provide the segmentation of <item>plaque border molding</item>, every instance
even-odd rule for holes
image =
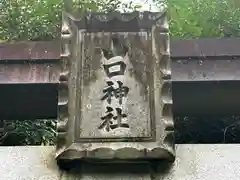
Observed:
[[[173,162],[175,158],[174,131],[172,112],[171,77],[170,62],[169,41],[168,44],[167,51],[163,51],[158,60],[162,62],[160,66],[161,85],[161,93],[157,96],[159,101],[162,106],[162,116],[165,120],[164,135],[163,140],[164,144],[160,145],[157,139],[148,141],[138,142],[115,142],[106,141],[98,142],[80,142],[75,140],[76,131],[71,128],[75,126],[75,121],[69,119],[72,113],[69,103],[69,95],[77,96],[75,89],[78,85],[74,84],[74,86],[70,88],[69,80],[71,77],[71,71],[77,71],[78,68],[73,69],[71,63],[71,48],[74,31],[77,31],[82,28],[83,33],[88,30],[86,26],[86,20],[92,19],[99,24],[109,22],[117,19],[123,26],[130,21],[132,23],[138,23],[139,27],[145,29],[150,28],[148,29],[156,28],[163,36],[168,36],[168,27],[166,9],[164,10],[158,13],[145,12],[141,13],[140,12],[120,14],[121,13],[97,14],[88,14],[79,19],[74,18],[71,14],[64,12],[62,16],[61,45],[61,72],[59,78],[59,93],[58,110],[57,133],[57,141],[56,160],[73,160],[77,159],[88,160],[96,159],[94,160],[143,160],[164,159]],[[119,33],[119,28],[114,31]],[[137,31],[133,28],[132,33]],[[94,32],[94,28],[89,30]],[[72,26],[76,29],[71,29]],[[146,24],[147,21],[151,22]]]

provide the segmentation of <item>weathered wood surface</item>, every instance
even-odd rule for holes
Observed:
[[[199,39],[197,40],[171,40],[170,47],[172,62],[172,75],[173,81],[204,81],[227,80],[240,80],[240,75],[238,70],[240,66],[240,54],[238,48],[240,45],[240,39]],[[59,70],[60,56],[60,43],[56,41],[54,42],[28,42],[12,44],[0,44],[0,83],[10,82],[22,82],[22,80],[32,82],[47,82],[47,76],[58,74],[60,72],[54,72]],[[56,77],[50,77],[48,83],[52,79],[56,80]],[[42,71],[44,68],[46,72]]]
[[[199,60],[193,59],[173,59],[171,64],[173,81],[211,81],[234,80],[240,80],[240,57],[229,58],[225,57],[222,60],[220,56],[219,59]],[[55,61],[50,60],[40,61],[42,60],[34,61],[22,61],[18,62],[8,61],[0,61],[0,83],[39,83],[51,83],[58,82],[59,75],[60,71],[60,62],[57,58]]]
[[[178,59],[180,60],[173,59],[172,62],[172,73],[173,81],[179,82],[186,81],[192,82],[195,81],[225,81],[230,80],[228,81],[240,80],[240,57],[219,57],[215,59],[211,58],[207,59],[194,59],[196,58],[188,59]]]
[[[230,57],[239,56],[240,54],[239,50],[240,44],[240,38],[212,38],[206,39],[208,38],[201,38],[203,39],[188,40],[174,39],[170,40],[170,49],[172,58],[178,58],[201,57],[205,58],[212,57],[224,57],[222,56]],[[27,59],[32,60],[41,59],[39,60],[56,59],[60,59],[60,41],[46,42],[37,41],[35,42],[23,42],[11,44],[0,44],[0,61],[5,60],[25,60]]]
[[[212,145],[197,145],[192,144],[190,145],[176,145],[176,153],[177,155],[176,160],[173,165],[168,168],[160,166],[158,172],[154,172],[148,165],[136,165],[135,168],[127,166],[123,167],[115,165],[106,165],[102,166],[96,165],[86,165],[82,167],[76,167],[71,171],[68,172],[59,170],[54,157],[55,151],[55,146],[21,147],[0,147],[0,162],[1,166],[0,171],[0,179],[3,180],[7,179],[10,180],[33,180],[37,179],[42,180],[119,180],[191,180],[235,180],[240,179],[240,159],[239,155],[240,147],[239,145]]]
[[[60,68],[60,67],[59,63],[54,63],[49,62],[43,63],[30,62],[16,63],[12,63],[5,62],[7,63],[0,63],[0,84],[19,84],[26,83],[24,84],[39,83],[58,83]]]
[[[173,39],[172,39],[170,43],[171,53],[171,57],[174,58],[184,58],[195,57],[205,59],[209,57],[215,57],[216,60],[219,57],[225,57],[223,56],[230,57],[238,56],[240,55],[238,47],[239,47],[240,43],[240,38],[201,38],[199,39],[189,40],[185,40],[177,39],[179,40]]]
[[[45,42],[37,41],[35,42],[24,42],[9,44],[0,44],[0,60],[17,60],[15,61],[22,60],[36,60],[38,59],[43,60],[48,59],[46,60],[53,59],[60,59],[60,42],[58,41],[54,42]]]

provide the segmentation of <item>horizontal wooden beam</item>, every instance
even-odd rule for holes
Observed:
[[[240,99],[238,94],[240,91],[240,58],[229,58],[225,57],[222,59],[209,58],[204,60],[194,59],[184,60],[180,59],[173,59],[172,64],[173,93],[173,110],[175,115],[194,115],[192,116],[201,115],[240,115],[239,109],[240,105]]]
[[[239,96],[240,88],[240,53],[237,47],[240,47],[240,39],[202,39],[198,40],[171,40],[172,60],[173,98],[173,109],[175,115],[239,115],[240,100]],[[57,98],[57,87],[60,69],[60,48],[59,42],[25,42],[27,43],[7,44],[0,45],[0,115],[0,119],[20,119],[56,118]]]
[[[39,83],[57,83],[58,81],[60,70],[60,66],[59,61],[55,62],[44,62],[46,63],[40,62],[36,62],[16,63],[0,63],[0,68],[1,72],[0,73],[0,84],[19,84],[26,83],[24,84]]]
[[[44,42],[38,41],[35,42],[31,41],[32,42],[26,41],[28,42],[24,42],[9,44],[0,44],[0,60],[33,60],[42,59],[40,60],[49,59],[60,59],[60,42],[48,42],[42,41]]]
[[[173,94],[173,111],[175,115],[239,115],[240,99],[239,95],[240,89],[240,59],[230,60],[209,60],[204,60],[206,61],[194,60],[173,60],[172,64]],[[0,119],[13,118],[29,119],[46,118],[56,118],[58,77],[60,68],[58,63],[50,63],[14,64],[0,64],[2,71],[0,74]],[[35,112],[36,117],[32,116]]]
[[[170,42],[171,58],[181,58],[198,57],[202,57],[204,58],[209,57],[236,56],[240,56],[239,48],[240,46],[240,38],[223,38],[219,39],[215,38],[204,38],[200,39],[190,40],[172,39]],[[54,41],[50,42],[46,41],[36,41],[34,42],[23,42],[11,44],[0,44],[0,61],[9,60],[43,60],[60,59],[60,41]]]

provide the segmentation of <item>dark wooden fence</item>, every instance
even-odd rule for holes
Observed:
[[[179,115],[240,115],[240,98],[239,94],[240,90],[240,39],[200,39],[198,40],[171,40],[171,47],[172,68],[173,88],[174,114]],[[24,42],[26,43],[8,44],[0,44],[0,108],[0,119],[25,119],[48,118],[55,118],[57,113],[57,92],[59,68],[60,50],[60,42]]]

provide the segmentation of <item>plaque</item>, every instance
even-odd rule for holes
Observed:
[[[58,119],[57,134],[57,159],[71,160],[76,159],[100,161],[144,161],[161,159],[173,161],[175,156],[174,145],[174,129],[172,111],[171,78],[168,25],[166,17],[166,10],[160,12],[108,13],[87,13],[80,18],[76,19],[70,13],[63,12],[62,39],[61,70],[59,88]]]

